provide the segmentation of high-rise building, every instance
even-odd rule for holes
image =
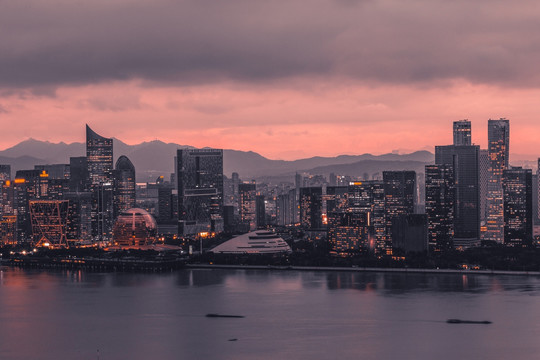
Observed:
[[[92,236],[97,240],[110,240],[112,236],[113,216],[113,139],[103,137],[94,132],[87,124],[86,126],[86,153],[89,181],[89,189],[92,194]]]
[[[116,218],[120,213],[132,208],[136,208],[136,193],[135,189],[136,181],[136,175],[134,166],[127,156],[122,155],[117,160],[113,174],[114,180],[114,208],[113,217]]]
[[[436,146],[435,163],[438,165],[448,165],[452,167],[454,172],[455,191],[454,208],[454,246],[461,247],[466,247],[478,245],[480,238],[480,210],[479,187],[479,146],[474,145],[468,146],[450,146]]]
[[[256,183],[244,183],[239,185],[239,212],[240,220],[242,227],[244,227],[243,231],[247,232],[252,231],[257,229],[256,204]]]
[[[498,120],[488,120],[488,149],[490,162],[489,171],[487,202],[487,229],[483,239],[502,243],[504,239],[504,208],[502,184],[502,178],[504,170],[508,169],[509,159],[509,120],[502,118]]]
[[[90,186],[90,180],[88,170],[89,170],[87,161],[87,157],[70,157],[70,171],[69,190],[72,192],[79,192],[88,191]]]
[[[264,229],[266,226],[266,207],[265,196],[263,195],[257,195],[256,198],[256,227],[259,229]]]
[[[537,193],[537,200],[536,215],[536,219],[540,220],[540,158],[538,158],[537,167],[537,181],[535,185],[536,185]]]
[[[386,241],[385,200],[384,184],[383,181],[371,180],[372,181],[351,182],[348,187],[347,200],[347,210],[355,213],[360,212],[369,213],[369,224],[373,229],[374,243],[369,246],[377,253],[385,253],[387,249],[392,245]]]
[[[69,202],[66,200],[31,200],[29,205],[30,209],[33,243],[36,246],[45,246],[68,247],[67,236],[67,229],[68,207]]]
[[[306,230],[318,230],[323,228],[322,219],[322,211],[323,207],[322,200],[322,187],[300,187],[300,220],[302,227]]]
[[[396,216],[413,214],[414,212],[416,193],[416,175],[415,171],[384,171],[383,176],[385,203],[386,242],[385,247],[387,254],[391,254],[392,244],[392,219]]]
[[[178,149],[176,159],[176,178],[178,186],[178,195],[179,235],[195,235],[201,232],[223,232],[223,149]]]
[[[11,165],[7,164],[0,164],[0,181],[10,180],[11,178]]]
[[[112,183],[113,161],[113,139],[103,137],[94,132],[87,124],[86,127],[86,152],[88,171],[91,186],[107,183]]]
[[[430,248],[440,251],[449,249],[453,247],[454,227],[454,206],[455,192],[454,171],[452,165],[426,165],[425,170],[425,184],[426,196],[425,203],[428,226],[428,237]]]
[[[45,165],[35,165],[33,169],[38,170],[41,172],[45,171],[48,175],[48,179],[55,179],[70,180],[70,164],[47,164]]]
[[[504,244],[512,246],[516,246],[531,245],[533,228],[532,193],[532,170],[519,167],[513,167],[503,171],[502,184],[503,188],[504,208]]]
[[[480,149],[479,156],[479,181],[480,203],[480,220],[484,228],[487,217],[487,201],[489,173],[489,165],[490,163],[489,158],[489,154],[487,149]]]
[[[454,121],[453,126],[453,145],[458,146],[467,146],[471,145],[471,122],[465,118],[464,120]]]

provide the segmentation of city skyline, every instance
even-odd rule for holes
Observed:
[[[535,38],[538,10],[532,1],[523,2],[518,9],[502,2],[449,3],[441,1],[404,3],[396,1],[317,0],[310,8],[296,1],[266,3],[262,2],[199,3],[190,1],[139,3],[135,7],[131,0],[96,2],[82,6],[54,1],[45,3],[36,1],[4,4],[0,18],[3,40],[0,44],[0,122],[7,124],[0,145],[3,149],[32,136],[51,141],[81,141],[79,128],[87,122],[99,132],[107,132],[131,144],[156,139],[194,146],[255,151],[275,160],[371,152],[384,154],[397,149],[423,149],[450,142],[446,128],[451,121],[467,118],[473,121],[473,141],[485,148],[487,133],[479,130],[489,118],[507,117],[513,122],[512,145],[517,154],[536,154],[535,139],[527,135],[538,131],[540,80],[536,73],[538,55]],[[505,26],[498,25],[504,15]]]

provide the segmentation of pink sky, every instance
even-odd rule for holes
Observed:
[[[103,136],[112,136],[131,144],[157,139],[186,145],[256,151],[269,158],[292,159],[320,155],[379,153],[433,149],[434,145],[452,143],[452,121],[467,118],[473,122],[473,141],[485,148],[488,118],[509,117],[511,125],[511,153],[540,155],[536,134],[540,133],[540,74],[537,69],[540,58],[540,9],[533,0],[523,1],[518,7],[504,1],[378,0],[316,0],[308,7],[300,0],[210,2],[186,0],[142,3],[134,0],[94,1],[80,6],[58,0],[4,3],[0,18],[0,122],[0,148],[6,148],[30,137],[53,142],[83,142],[85,122]]]

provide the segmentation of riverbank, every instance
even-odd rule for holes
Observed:
[[[529,276],[540,276],[540,271],[515,271],[493,270],[468,270],[446,269],[401,268],[362,267],[328,267],[306,266],[275,266],[253,265],[231,265],[209,264],[186,264],[184,268],[193,269],[233,269],[256,270],[285,271],[329,271],[352,272],[380,272],[403,273],[446,274],[479,275],[506,275]]]

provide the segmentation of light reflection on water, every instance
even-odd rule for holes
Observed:
[[[540,334],[540,279],[534,277],[477,275],[270,271],[240,270],[186,270],[164,274],[93,273],[79,271],[47,271],[4,268],[0,274],[0,359],[96,359],[99,351],[99,359],[194,359],[198,358],[215,359],[382,359],[535,358],[540,350],[537,339]],[[492,325],[451,325],[444,322],[450,318],[494,321]],[[238,314],[247,316],[242,319],[213,319],[204,317],[208,313]]]

